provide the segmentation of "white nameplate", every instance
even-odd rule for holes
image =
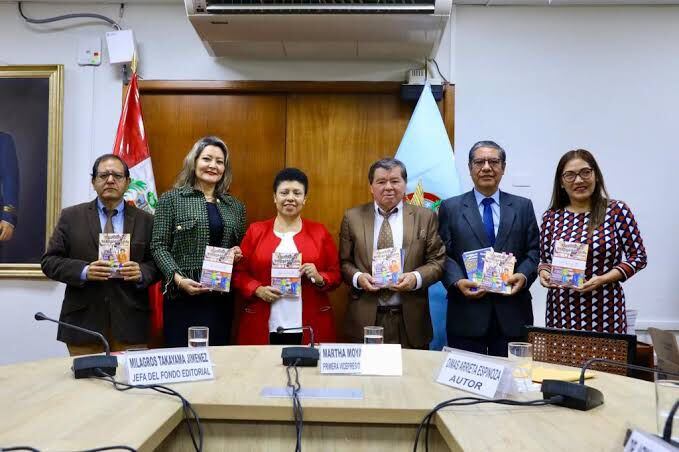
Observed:
[[[504,365],[493,361],[472,357],[466,354],[452,352],[447,355],[437,378],[437,382],[446,385],[462,390],[490,398],[494,397],[496,393],[503,374],[505,369]]]
[[[320,344],[320,366],[321,374],[344,374],[367,375],[402,376],[402,356],[400,344]]]
[[[657,436],[637,430],[633,430],[626,442],[624,448],[624,452],[666,452],[677,451],[676,447],[666,442],[661,438]]]
[[[129,384],[161,384],[214,379],[213,369],[207,346],[197,348],[184,348],[164,349],[130,352],[126,352],[126,376]]]
[[[361,366],[362,344],[320,344],[320,368],[321,374],[361,374]]]

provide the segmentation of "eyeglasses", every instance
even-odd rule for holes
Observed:
[[[569,171],[564,172],[561,176],[565,182],[571,183],[575,181],[578,176],[584,181],[591,179],[594,171],[590,168],[583,168],[577,172]]]
[[[486,162],[488,163],[490,167],[495,168],[500,167],[502,160],[497,158],[490,158],[486,159],[475,159],[471,162],[473,167],[479,169],[483,168],[485,166]]]
[[[117,183],[125,179],[125,175],[120,173],[112,172],[99,172],[95,175],[97,179],[102,182],[106,182],[111,175]]]

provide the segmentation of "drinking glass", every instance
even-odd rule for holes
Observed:
[[[194,348],[195,347],[207,347],[209,342],[209,328],[202,326],[193,326],[188,328],[188,347]]]
[[[384,335],[384,328],[380,326],[364,326],[364,344],[383,344],[384,342],[383,333]]]
[[[508,357],[515,365],[513,376],[516,382],[520,392],[527,392],[532,384],[532,373],[533,351],[533,347],[531,343],[523,342],[509,342],[508,347]]]
[[[679,380],[674,377],[669,377],[663,378],[660,374],[655,382],[656,406],[657,434],[662,436],[666,421],[673,405],[679,401]],[[679,413],[675,413],[672,423],[672,441],[679,441]]]

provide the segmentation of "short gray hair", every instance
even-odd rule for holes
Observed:
[[[493,141],[487,140],[483,140],[475,143],[471,148],[469,152],[468,163],[470,167],[474,158],[474,154],[477,149],[485,147],[486,148],[496,149],[499,153],[499,155],[503,168],[506,164],[506,153],[504,149],[500,145]]]
[[[223,175],[220,181],[216,184],[215,191],[215,195],[222,195],[228,192],[232,178],[232,172],[229,151],[225,143],[219,138],[215,136],[208,136],[200,139],[196,142],[186,156],[184,160],[182,169],[179,174],[175,183],[175,187],[179,188],[187,186],[194,187],[197,179],[195,174],[196,162],[202,152],[206,147],[211,145],[220,148],[224,154],[224,164],[225,166]]]
[[[394,168],[398,167],[400,168],[402,177],[405,182],[407,182],[407,172],[405,164],[399,160],[394,158],[383,158],[373,163],[370,167],[368,175],[369,183],[372,184],[374,179],[374,174],[376,170],[380,168],[388,171]]]

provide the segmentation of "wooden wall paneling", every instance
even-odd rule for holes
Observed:
[[[186,155],[196,140],[207,135],[216,135],[223,139],[229,148],[233,171],[232,194],[246,203],[249,222],[270,218],[275,212],[272,197],[271,182],[276,172],[284,166],[285,142],[285,96],[259,94],[249,95],[152,93],[141,96],[144,116],[157,186],[159,193],[165,192],[172,186]]]
[[[324,223],[338,243],[340,225],[345,209],[371,201],[367,176],[370,164],[380,158],[394,155],[409,121],[413,106],[400,101],[399,97],[392,94],[340,94],[292,94],[288,97],[287,120],[286,165],[301,168],[309,177],[309,193],[303,216]],[[347,287],[343,286],[331,294],[331,301],[335,312],[338,331],[341,335],[347,298]]]

